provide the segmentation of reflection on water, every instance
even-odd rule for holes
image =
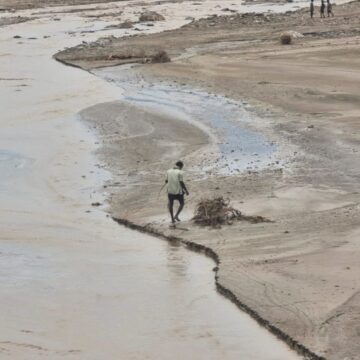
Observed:
[[[213,360],[221,359],[284,360],[300,359],[299,357],[261,327],[248,316],[240,311],[230,302],[216,292],[213,272],[214,262],[201,254],[193,253],[177,243],[171,243],[121,229],[122,237],[119,243],[121,250],[121,264],[123,271],[116,273],[121,286],[121,292],[124,296],[116,315],[122,317],[126,333],[121,332],[120,342],[123,350],[134,358],[165,359],[182,359],[187,358]]]
[[[166,248],[167,252],[168,267],[170,271],[170,274],[174,275],[173,276],[173,280],[175,281],[180,278],[182,279],[187,277],[188,273],[187,272],[187,267],[186,258],[184,258],[182,249],[183,250],[181,245],[173,242],[170,242]]]

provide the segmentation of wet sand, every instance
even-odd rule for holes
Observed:
[[[164,48],[173,58],[173,63],[145,66],[133,69],[133,75],[139,79],[139,94],[143,87],[173,87],[179,94],[183,85],[196,96],[198,90],[209,94],[209,99],[215,94],[248,107],[255,114],[251,126],[280,148],[280,159],[284,149],[288,151],[282,166],[254,169],[230,176],[217,173],[215,161],[222,161],[220,145],[209,151],[214,139],[209,138],[204,147],[188,154],[183,142],[172,154],[185,160],[191,192],[183,223],[178,230],[169,230],[165,196],[159,198],[153,187],[161,188],[164,170],[172,165],[168,159],[151,157],[152,151],[166,153],[162,143],[152,141],[152,133],[138,140],[150,145],[145,152],[136,152],[132,173],[118,172],[119,179],[128,179],[126,185],[116,179],[107,185],[111,195],[111,214],[170,236],[174,236],[212,249],[219,257],[218,283],[234,293],[238,301],[246,305],[258,315],[318,355],[330,359],[358,359],[359,345],[356,325],[359,317],[358,242],[359,230],[358,101],[359,64],[358,49],[359,36],[357,27],[359,8],[357,1],[341,7],[336,5],[336,17],[323,20],[310,20],[306,10],[283,16],[242,16],[227,19],[213,18],[196,22],[177,31],[144,37],[116,40],[102,49],[103,65],[113,65],[105,56],[118,50],[118,45],[144,49]],[[216,194],[232,198],[234,205],[246,213],[266,216],[275,222],[257,225],[242,223],[212,231],[195,227],[190,221],[196,200]],[[91,59],[97,51],[95,46],[90,49],[85,47],[62,53],[64,60],[91,70],[100,65]],[[87,120],[101,124],[108,105],[107,120],[119,129],[122,121],[112,114],[113,103],[91,110],[95,118]],[[304,33],[304,38],[295,39],[293,45],[286,47],[279,44],[279,33],[289,29]],[[214,173],[203,177],[197,171],[206,159],[214,164]],[[148,118],[158,113],[158,106],[150,107],[148,101],[139,102]],[[104,130],[104,149],[111,149],[112,143]],[[119,130],[114,149],[127,136]],[[218,133],[218,145],[223,143],[223,134]],[[202,121],[198,121],[197,127],[204,131]],[[156,90],[157,103],[163,100]],[[243,110],[240,106],[239,121],[243,118]],[[171,135],[171,121],[166,130]],[[122,105],[123,112],[131,107]],[[113,159],[107,158],[111,168]],[[192,125],[199,119],[195,116]],[[122,156],[127,153],[123,147]],[[113,78],[118,76],[116,69]]]

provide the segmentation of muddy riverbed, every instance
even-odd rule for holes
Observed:
[[[91,70],[103,65],[114,65],[113,54],[121,57],[124,48],[145,49],[164,48],[173,59],[171,63],[142,66],[137,72],[142,88],[127,102],[112,101],[87,109],[85,114],[101,136],[103,159],[110,159],[118,170],[106,187],[111,204],[111,214],[118,218],[125,218],[140,226],[150,227],[167,236],[176,236],[187,242],[210,248],[219,257],[218,283],[233,292],[239,302],[245,304],[263,319],[290,336],[315,354],[315,358],[358,360],[359,346],[356,324],[359,317],[359,231],[358,152],[359,108],[358,104],[359,60],[358,1],[334,7],[335,17],[320,19],[317,7],[315,18],[311,19],[306,9],[281,15],[237,15],[196,21],[181,29],[148,36],[137,36],[82,46],[58,54],[61,60]],[[275,142],[275,155],[288,148],[290,162],[279,169],[268,167],[231,174],[222,174],[216,168],[213,176],[197,176],[194,166],[206,158],[215,169],[224,145],[221,135],[215,147],[202,149],[209,141],[209,134],[205,131],[214,113],[214,127],[219,111],[215,105],[194,127],[189,118],[198,118],[191,106],[190,95],[198,96],[198,89],[207,94],[221,94],[242,104],[236,113],[241,113],[244,99],[256,109],[257,116],[251,117],[268,141]],[[244,213],[265,216],[274,222],[254,225],[243,222],[211,231],[197,227],[190,220],[196,204],[201,198],[217,195],[231,197],[234,205]],[[180,228],[169,230],[166,197],[153,190],[161,188],[166,170],[174,158],[181,158],[185,161],[187,178],[191,192]],[[285,29],[299,33],[291,46],[282,46],[278,38]],[[173,109],[167,105],[173,101],[171,93],[187,105]],[[154,83],[156,100],[148,92],[148,83]],[[199,108],[206,111],[207,98],[199,96],[203,102]],[[157,109],[159,104],[169,112],[165,117]],[[136,118],[146,132],[135,126],[131,118]],[[220,101],[228,118],[229,107]],[[127,171],[122,168],[122,163],[127,160]],[[241,149],[231,149],[237,156]],[[181,122],[177,116],[186,113]],[[257,128],[246,124],[245,129]]]
[[[233,359],[244,358],[260,360],[297,359],[297,355],[215,291],[213,261],[201,255],[192,253],[181,247],[124,229],[113,222],[104,211],[91,205],[96,202],[103,202],[108,194],[100,187],[112,177],[92,153],[99,148],[99,139],[75,116],[79,111],[92,105],[118,100],[122,94],[119,88],[81,70],[66,67],[51,58],[59,48],[72,45],[77,41],[70,32],[84,26],[84,20],[74,15],[60,22],[52,20],[51,15],[25,23],[12,25],[1,30],[0,39],[2,46],[0,93],[2,100],[2,111],[0,139],[0,204],[1,219],[0,258],[1,307],[0,354],[3,359],[37,359],[41,357],[77,359],[121,358],[128,359],[160,359],[192,357],[199,359]]]

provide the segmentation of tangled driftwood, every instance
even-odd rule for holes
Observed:
[[[199,202],[196,207],[195,214],[193,218],[194,223],[203,226],[210,226],[218,229],[222,225],[231,225],[235,221],[242,221],[240,220],[248,221],[252,223],[267,222],[271,221],[261,216],[247,216],[243,214],[238,210],[230,206],[230,201],[221,197],[217,197],[212,199],[204,199]]]

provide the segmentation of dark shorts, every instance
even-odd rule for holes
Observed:
[[[168,194],[168,198],[170,202],[174,202],[174,200],[176,200],[180,202],[180,204],[184,204],[184,194]]]

